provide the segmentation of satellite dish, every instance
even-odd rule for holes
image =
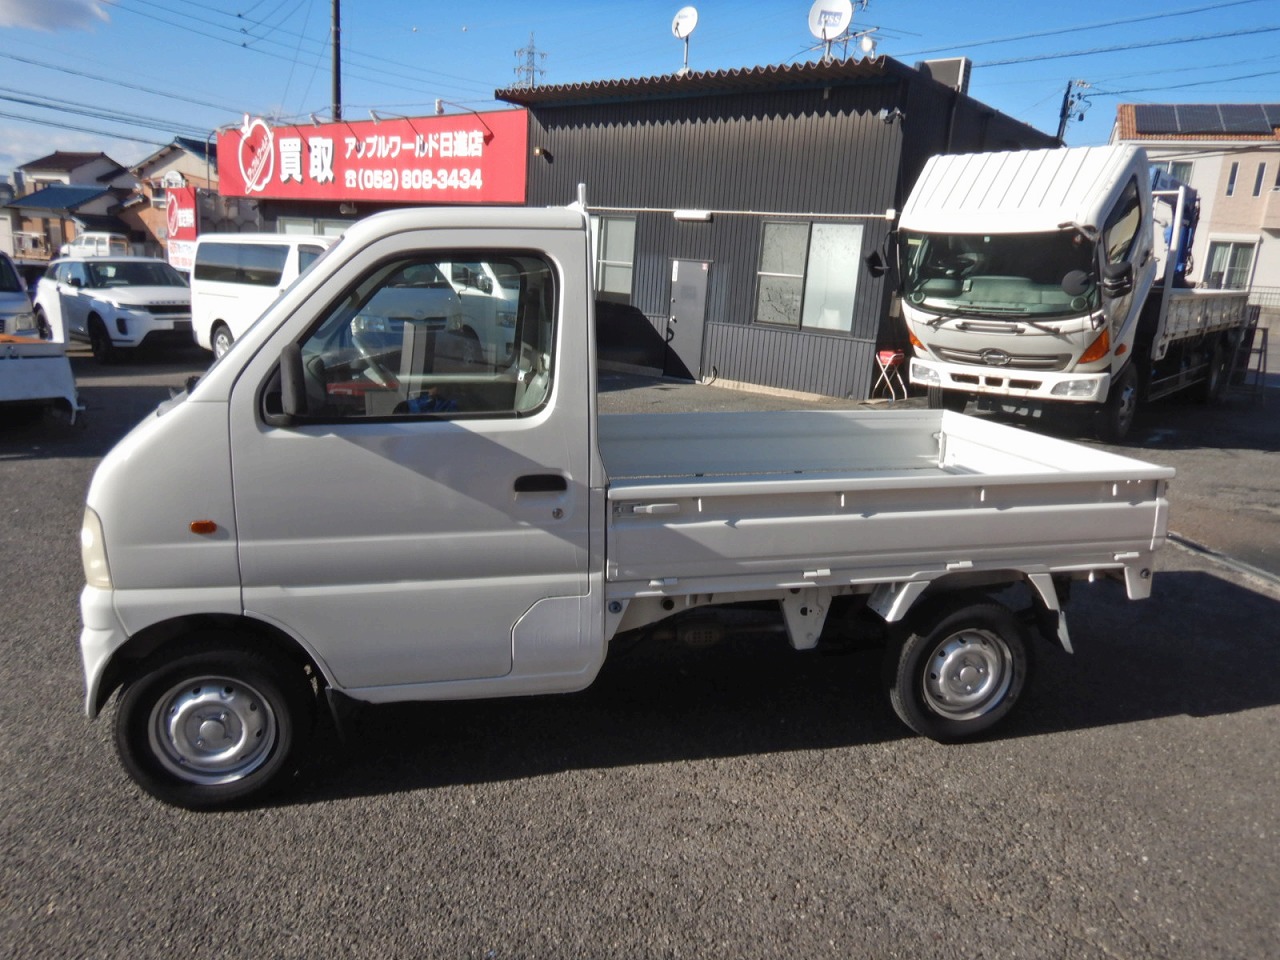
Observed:
[[[859,41],[859,47],[864,55],[874,57],[877,45],[875,39],[869,34],[864,34]]]
[[[685,6],[677,12],[672,22],[672,33],[677,39],[686,40],[692,33],[698,24],[698,12],[694,6]]]
[[[810,10],[808,20],[809,30],[815,38],[828,44],[844,33],[852,22],[853,10],[851,0],[815,0]]]

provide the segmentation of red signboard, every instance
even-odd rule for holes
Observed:
[[[282,199],[408,203],[523,203],[526,199],[528,120],[523,109],[494,112],[273,128],[261,119],[247,119],[241,128],[218,135],[219,191],[224,196]]]
[[[190,270],[198,231],[196,208],[196,189],[191,187],[167,188],[166,193],[167,237],[168,258],[171,265],[180,270]]]

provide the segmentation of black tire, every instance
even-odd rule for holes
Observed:
[[[212,352],[216,360],[220,359],[230,348],[235,341],[226,323],[219,322],[213,327],[210,339]]]
[[[959,413],[964,412],[969,399],[968,395],[961,392],[948,390],[935,386],[928,386],[927,391],[927,405],[929,409],[943,409]]]
[[[303,669],[264,652],[230,644],[174,657],[159,655],[144,663],[122,694],[115,719],[115,743],[124,768],[143,789],[164,802],[191,809],[217,808],[264,796],[294,774],[315,721],[315,698]]]
[[[119,361],[119,352],[112,341],[105,325],[100,318],[94,317],[89,320],[89,340],[92,353],[96,361],[104,365],[111,365]]]
[[[1224,337],[1217,337],[1210,352],[1210,358],[1204,379],[1199,385],[1198,393],[1201,401],[1207,404],[1216,404],[1222,402],[1226,395],[1229,384],[1232,353]]]
[[[1139,402],[1140,384],[1136,368],[1131,361],[1112,381],[1107,398],[1095,415],[1095,434],[1103,442],[1120,443],[1128,436],[1135,418]]]
[[[45,341],[52,339],[52,329],[50,324],[44,311],[41,307],[35,307],[34,311],[34,315],[37,331],[40,339]]]
[[[908,629],[897,634],[886,651],[885,676],[891,705],[902,722],[919,734],[943,743],[967,739],[990,729],[1010,712],[1025,686],[1029,670],[1026,629],[1010,609],[993,601],[969,601],[928,609],[917,615]]]

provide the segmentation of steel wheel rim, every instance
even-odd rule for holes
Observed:
[[[936,646],[925,664],[923,691],[928,706],[938,714],[954,720],[970,720],[982,716],[999,705],[1009,690],[1013,679],[1013,656],[1007,643],[997,634],[987,629],[964,629],[949,636]]]
[[[204,786],[241,780],[260,768],[271,754],[278,736],[278,723],[269,703],[253,686],[236,679],[219,676],[205,676],[186,680],[172,687],[155,702],[148,727],[150,743],[154,754],[167,771],[186,781]]]
[[[230,334],[220,329],[214,336],[213,343],[213,351],[215,358],[221,358],[230,348],[232,342]]]

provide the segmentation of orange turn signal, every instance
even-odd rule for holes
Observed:
[[[1081,363],[1087,363],[1096,361],[1106,356],[1110,349],[1110,345],[1109,332],[1105,326],[1101,333],[1086,350],[1078,362]]]
[[[218,528],[216,522],[209,520],[198,520],[190,522],[190,529],[192,533],[203,535],[207,535],[215,533]]]

